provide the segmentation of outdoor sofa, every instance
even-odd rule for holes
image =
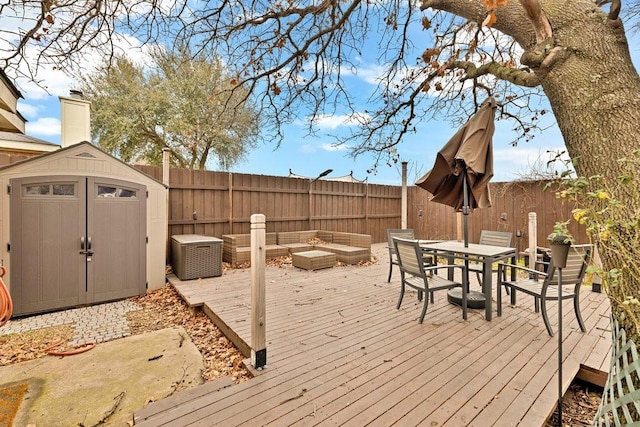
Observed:
[[[355,264],[362,261],[368,261],[371,256],[371,235],[345,232],[338,232],[319,230],[305,230],[305,231],[266,233],[266,257],[271,258],[288,255],[298,252],[317,250],[335,253],[337,261],[349,264]],[[235,234],[231,235],[223,235],[223,261],[233,263],[250,261],[250,234]]]
[[[238,263],[250,261],[251,256],[250,247],[251,243],[250,234],[232,234],[232,235],[222,235],[223,245],[223,261],[231,263]],[[266,233],[265,246],[266,258],[274,258],[282,256],[286,256],[290,253],[287,248],[277,244],[277,232]]]

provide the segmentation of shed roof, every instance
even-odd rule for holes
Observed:
[[[107,158],[126,168],[128,170],[133,171],[137,174],[155,182],[165,187],[165,184],[140,170],[105,152],[89,142],[85,141],[65,147],[17,162],[0,167],[0,173],[6,172],[19,167],[23,168],[31,163],[35,164],[45,162],[49,159],[54,159],[57,157],[67,157],[75,151],[76,153],[73,157],[79,160],[84,159],[92,159]]]

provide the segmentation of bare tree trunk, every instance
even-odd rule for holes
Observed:
[[[602,175],[607,186],[615,191],[617,198],[625,200],[626,206],[620,212],[621,220],[633,221],[632,217],[624,218],[625,213],[630,216],[637,212],[640,194],[624,194],[626,188],[617,184],[620,173],[619,159],[629,156],[640,147],[637,128],[640,121],[640,78],[632,63],[621,21],[603,20],[601,14],[594,13],[592,17],[576,21],[563,11],[566,2],[555,9],[547,9],[547,13],[557,17],[554,21],[554,46],[560,48],[550,63],[535,70],[540,79],[550,103],[577,173],[582,176]],[[635,319],[640,318],[640,309],[637,305],[623,306],[626,295],[619,294],[624,291],[637,297],[640,289],[640,278],[630,274],[622,276],[622,286],[608,288],[613,315],[625,330],[628,338],[638,343],[640,336]],[[604,244],[599,247],[605,271],[615,268],[621,269],[629,261],[621,257],[618,248]],[[617,236],[620,242],[627,242],[626,251],[632,255],[631,260],[640,261],[640,249],[626,236]],[[629,308],[636,314],[627,316]],[[561,2],[544,2],[557,4]]]
[[[578,0],[570,2],[558,0],[540,0],[540,9],[532,8],[525,11],[520,2],[510,1],[507,7],[497,9],[497,21],[494,28],[516,39],[526,51],[520,61],[531,68],[539,78],[550,103],[577,173],[583,176],[602,175],[607,186],[617,192],[617,197],[624,200],[627,205],[619,212],[622,220],[634,220],[623,215],[634,215],[638,210],[640,195],[619,193],[627,190],[618,184],[619,170],[619,159],[627,157],[640,148],[638,125],[640,121],[640,78],[631,60],[628,44],[622,23],[619,19],[611,20],[591,2]],[[622,275],[623,286],[608,289],[614,317],[625,330],[629,339],[640,342],[640,332],[634,319],[640,318],[640,305],[623,305],[626,295],[619,294],[624,290],[636,297],[640,296],[640,277],[630,274]],[[623,230],[619,230],[623,235],[617,237],[626,244],[624,258],[618,249],[604,244],[599,247],[604,269],[622,268],[630,257],[635,262],[640,262],[640,250]],[[425,0],[422,6],[446,11],[481,22],[487,12],[480,7],[470,7],[470,2],[462,0]],[[548,19],[553,30],[552,38],[542,41],[536,38],[544,18]],[[560,222],[569,218],[557,218]]]

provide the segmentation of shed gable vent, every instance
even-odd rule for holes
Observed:
[[[96,157],[90,153],[88,152],[82,152],[84,153],[80,153],[75,156],[76,157],[91,158],[95,159]]]

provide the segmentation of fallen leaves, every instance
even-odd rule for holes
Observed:
[[[205,367],[202,377],[207,382],[221,376],[231,376],[237,383],[250,379],[250,374],[244,367],[242,355],[204,313],[191,311],[170,284],[160,289],[130,300],[141,306],[141,310],[127,313],[127,319],[131,334],[140,334],[181,325],[202,355]],[[67,342],[73,339],[74,329],[71,324],[0,336],[0,367],[46,356],[46,348],[60,341]],[[182,337],[176,345],[180,346],[187,337]]]
[[[250,374],[244,367],[243,361],[244,357],[203,312],[190,310],[171,285],[166,285],[160,289],[139,297],[130,299],[141,306],[142,310],[131,312],[126,315],[132,335],[147,332],[174,326],[182,326],[202,355],[205,367],[202,376],[205,381],[210,381],[221,376],[230,376],[237,382],[241,382],[251,378]]]
[[[570,386],[563,396],[562,415],[563,425],[578,426],[591,426],[596,413],[600,404],[602,393],[602,388],[579,381],[574,381]],[[553,427],[558,425],[557,411],[555,411],[544,426],[547,427]]]
[[[56,343],[62,341],[67,342],[73,338],[73,327],[69,325],[58,326],[20,333],[4,335],[0,335],[0,366],[4,366],[35,359],[46,355],[46,349]]]

